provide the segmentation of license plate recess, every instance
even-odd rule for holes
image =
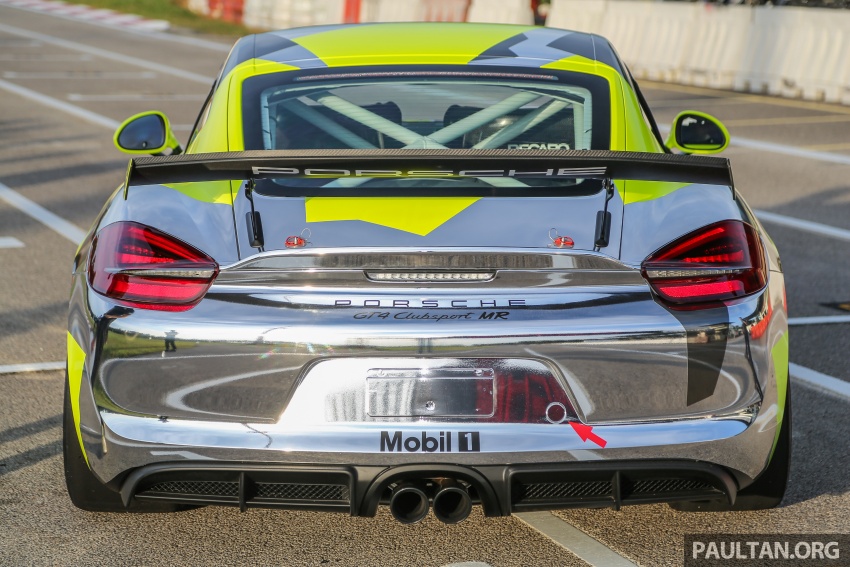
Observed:
[[[393,417],[484,418],[493,416],[495,407],[494,370],[485,368],[470,368],[394,369],[369,369],[366,380],[366,394],[367,414],[373,417]]]

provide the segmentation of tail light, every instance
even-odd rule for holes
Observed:
[[[762,289],[766,282],[764,255],[759,237],[753,227],[741,221],[728,220],[709,225],[691,233],[667,245],[649,256],[642,264],[642,272],[654,291],[665,301],[673,304],[686,305],[724,301],[750,295]]]
[[[102,229],[93,241],[88,273],[90,285],[97,292],[127,306],[166,311],[185,311],[197,304],[208,290],[218,272],[218,266],[213,259],[188,244],[155,229],[133,222],[117,222]]]

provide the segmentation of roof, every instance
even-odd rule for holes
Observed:
[[[495,24],[441,23],[375,23],[304,27],[263,33],[245,37],[236,44],[223,74],[244,61],[258,59],[304,69],[350,66],[430,64],[492,65],[536,68],[570,57],[578,57],[603,63],[621,72],[617,57],[607,41],[596,35],[553,28]]]

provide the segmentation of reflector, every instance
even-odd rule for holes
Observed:
[[[571,248],[575,245],[573,239],[567,236],[559,236],[553,240],[553,246],[560,248]]]
[[[306,246],[306,240],[299,236],[288,236],[285,241],[285,248],[298,248]]]

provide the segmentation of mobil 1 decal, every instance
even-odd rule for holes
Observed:
[[[399,430],[391,431],[385,430],[380,432],[379,445],[380,452],[410,453],[465,453],[481,451],[481,437],[479,431],[430,431],[406,432]],[[584,443],[591,443],[603,448],[607,445],[607,441],[591,431],[593,427],[578,422],[570,421],[570,425]]]
[[[459,432],[445,431],[437,431],[405,432],[398,430],[394,431],[380,431],[380,452],[430,453],[471,452],[480,452],[480,433],[476,431],[463,431]]]

